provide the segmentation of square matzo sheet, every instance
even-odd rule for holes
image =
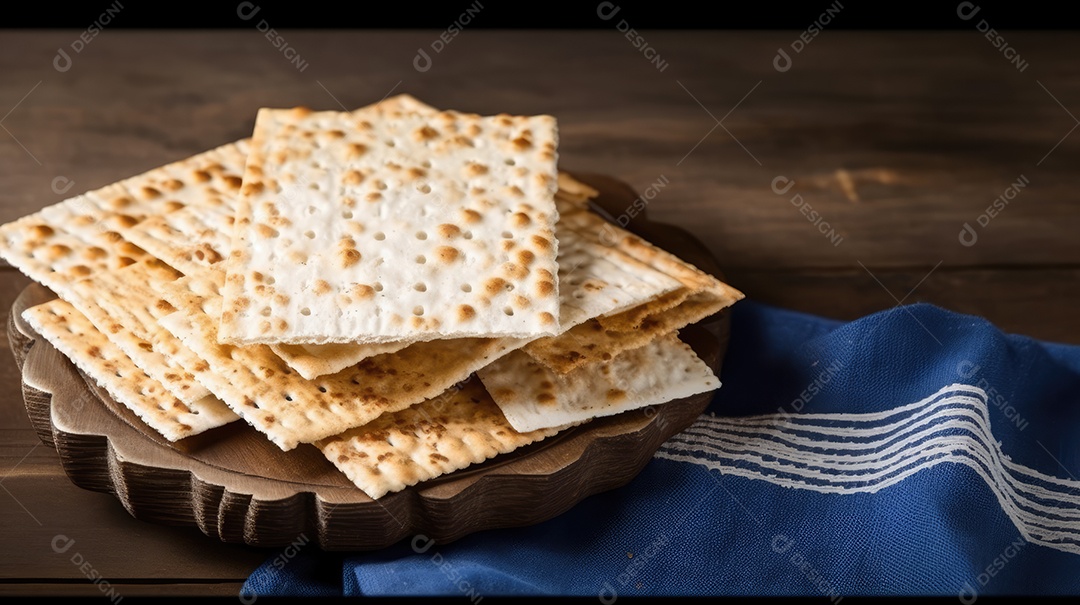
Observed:
[[[378,108],[367,114],[262,109],[259,113],[237,208],[219,336],[229,344],[321,344],[335,342],[369,343],[468,337],[536,337],[557,334],[559,322],[555,193],[557,186],[557,124],[552,116],[481,116],[448,111],[430,114]]]

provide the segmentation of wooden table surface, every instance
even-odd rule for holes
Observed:
[[[403,91],[434,105],[482,113],[550,113],[560,119],[560,164],[567,169],[614,174],[640,190],[653,219],[683,225],[709,246],[725,268],[730,282],[756,300],[845,320],[918,300],[987,317],[1005,330],[1062,342],[1080,343],[1080,206],[1073,201],[1080,195],[1080,119],[1080,34],[1008,32],[1004,37],[1021,59],[1011,61],[973,28],[949,32],[824,32],[796,54],[791,47],[799,32],[643,32],[651,59],[615,29],[567,32],[466,30],[435,53],[436,31],[283,31],[291,59],[253,27],[249,31],[105,31],[74,52],[78,31],[0,32],[0,224],[82,192],[250,134],[258,107],[305,105],[320,109],[354,108]],[[72,487],[50,448],[38,442],[25,416],[13,357],[0,359],[0,533],[0,594],[101,594],[86,578],[87,564],[121,596],[157,594],[237,594],[242,580],[270,553],[213,542],[197,531],[151,525],[131,518],[113,497]],[[29,281],[9,266],[0,268],[0,303],[5,311]],[[774,65],[778,48],[786,48],[791,66],[780,72]],[[52,546],[70,539],[75,543],[61,554]],[[62,47],[71,60],[55,59]]]

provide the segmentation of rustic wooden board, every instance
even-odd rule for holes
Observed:
[[[44,595],[63,597],[98,597],[121,600],[126,598],[157,597],[212,596],[237,598],[244,583],[235,581],[215,582],[137,582],[111,581],[107,584],[94,584],[89,581],[65,583],[37,581],[0,583],[0,597],[40,597]]]
[[[1069,112],[1080,117],[1080,84],[1075,63],[1080,37],[1074,32],[1009,32],[1008,40],[1031,66],[1020,73],[973,27],[954,32],[824,32],[781,74],[772,65],[778,48],[790,46],[800,32],[647,32],[647,40],[669,65],[662,73],[612,27],[595,31],[466,31],[437,56],[432,69],[419,73],[412,64],[418,48],[428,48],[440,31],[288,31],[284,35],[310,66],[301,73],[253,27],[231,31],[105,31],[79,54],[71,70],[59,74],[50,65],[59,48],[68,48],[78,31],[6,31],[0,38],[0,116],[15,108],[3,124],[26,150],[0,130],[0,161],[6,167],[0,198],[0,223],[38,210],[41,206],[248,135],[259,107],[305,105],[321,109],[360,107],[391,91],[411,93],[436,106],[479,112],[550,113],[560,119],[560,158],[567,165],[618,175],[641,192],[664,176],[669,182],[650,203],[656,220],[685,226],[730,267],[837,268],[920,266],[1038,265],[1080,263],[1080,214],[1075,212],[1076,166],[1080,160],[1080,139]],[[957,235],[1023,174],[1031,183],[969,248],[958,243]],[[799,193],[845,237],[835,248],[789,201]],[[795,181],[788,195],[775,194],[770,183],[779,175]]]
[[[310,444],[285,453],[241,421],[172,444],[146,428],[139,419],[80,372],[21,319],[22,310],[56,297],[37,283],[28,287],[13,304],[8,331],[11,347],[21,369],[27,413],[41,440],[56,448],[67,476],[79,487],[114,494],[131,516],[156,523],[197,526],[203,533],[225,542],[271,547],[310,541],[329,551],[378,549],[420,532],[440,542],[450,542],[478,530],[536,523],[563,513],[586,496],[626,484],[641,470],[661,443],[690,424],[708,405],[712,392],[594,421],[528,447],[374,501],[354,486]],[[645,212],[635,216],[627,227],[706,270],[719,272],[705,247],[679,228],[648,221]],[[706,362],[718,371],[727,337],[728,319],[724,313],[683,331],[682,336]],[[638,195],[618,180],[598,175],[579,175],[602,192],[594,208],[609,218],[622,215]]]
[[[547,111],[557,116],[564,134],[559,156],[569,165],[616,174],[642,192],[663,175],[671,182],[648,204],[652,219],[687,227],[723,262],[728,281],[758,301],[846,320],[896,304],[857,263],[862,262],[900,298],[917,285],[911,298],[981,315],[1013,332],[1080,344],[1080,316],[1070,310],[1080,295],[1076,166],[1080,158],[1080,132],[1071,132],[1080,99],[1075,57],[1080,41],[1077,31],[1007,32],[1008,40],[1031,66],[1021,74],[970,25],[951,32],[864,32],[827,29],[781,74],[771,66],[778,48],[791,44],[800,31],[645,31],[648,41],[670,66],[661,73],[613,27],[591,31],[486,31],[470,28],[452,41],[429,71],[418,74],[411,62],[441,31],[285,31],[289,42],[311,66],[300,73],[253,26],[232,31],[125,31],[109,27],[61,74],[51,64],[58,48],[68,48],[80,30],[5,31],[0,38],[0,101],[6,132],[0,132],[0,223],[73,195],[250,134],[257,107],[303,104],[325,109],[364,104],[394,88],[438,105],[476,111]],[[79,538],[78,548],[105,576],[147,583],[242,580],[266,557],[263,550],[208,541],[197,529],[139,523],[106,494],[77,489],[66,479],[55,452],[37,440],[22,405],[20,372],[10,357],[0,367],[0,510],[7,547],[0,550],[0,581],[38,592],[100,594],[68,559],[55,554],[48,544],[57,532]],[[1032,184],[968,249],[957,242],[957,232],[1023,173]],[[835,249],[770,183],[779,174],[794,180],[798,191],[846,235]],[[0,309],[7,309],[29,281],[11,267],[0,270]],[[851,175],[858,201],[851,200],[840,186],[840,169]],[[759,167],[732,137],[737,137],[763,164]],[[920,280],[942,259],[944,263],[924,283]]]
[[[866,269],[832,270],[813,269],[768,271],[724,268],[729,281],[755,301],[812,314],[843,320],[853,320],[875,312],[894,308],[900,299],[905,305],[921,302],[933,304],[955,311],[985,318],[1004,331],[1043,340],[1080,345],[1080,315],[1075,312],[1073,301],[1080,300],[1080,268],[1017,268],[957,269],[943,265],[931,273],[931,268],[899,268],[894,270],[872,269],[872,275]]]

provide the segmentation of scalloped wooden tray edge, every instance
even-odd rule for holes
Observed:
[[[264,547],[282,547],[304,536],[326,550],[370,550],[384,547],[419,533],[444,544],[479,530],[535,524],[559,515],[587,496],[626,485],[642,470],[662,442],[688,426],[704,411],[713,396],[711,392],[591,422],[519,451],[373,501],[357,489],[276,480],[203,462],[163,446],[112,411],[120,407],[20,319],[21,310],[56,296],[36,283],[22,292],[8,319],[9,342],[23,376],[23,394],[27,413],[41,441],[56,448],[67,476],[78,487],[113,494],[133,517],[150,522],[194,527],[220,541]],[[650,222],[641,213],[626,227],[661,246],[686,248],[673,251],[712,274],[720,273],[706,248],[679,228]],[[680,334],[718,373],[730,328],[727,313],[722,312]],[[603,192],[596,210],[608,216],[634,195],[622,182],[598,175],[578,176]]]

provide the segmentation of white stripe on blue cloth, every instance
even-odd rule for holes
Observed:
[[[969,466],[986,482],[1009,517],[1027,541],[1080,555],[1080,481],[1057,478],[1011,461],[991,431],[987,392],[972,385],[953,384],[918,402],[877,413],[779,414],[727,418],[703,414],[691,427],[666,442],[655,454],[655,458],[694,463],[725,474],[766,481],[785,487],[840,494],[876,492],[931,467],[947,462]]]

